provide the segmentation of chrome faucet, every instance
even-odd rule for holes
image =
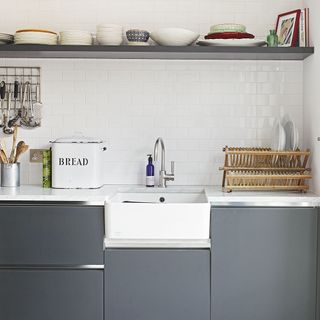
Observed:
[[[156,141],[155,143],[154,150],[154,161],[158,161],[159,145],[160,145],[162,150],[161,151],[161,165],[159,173],[159,184],[158,186],[162,188],[166,188],[167,186],[167,181],[174,181],[174,163],[175,162],[171,161],[171,174],[167,174],[165,168],[165,148],[163,140],[160,136]]]

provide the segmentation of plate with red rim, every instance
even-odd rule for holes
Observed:
[[[16,33],[23,33],[32,32],[47,33],[51,34],[58,35],[57,33],[52,31],[41,29],[19,29],[21,30],[17,30]]]
[[[205,36],[205,39],[254,39],[255,37],[254,35],[246,32],[218,32],[214,33],[210,33]]]

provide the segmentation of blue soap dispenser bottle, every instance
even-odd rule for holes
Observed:
[[[151,154],[148,154],[148,163],[146,167],[146,187],[154,187],[155,183],[154,172],[154,168],[152,156]]]

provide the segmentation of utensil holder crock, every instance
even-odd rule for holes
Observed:
[[[1,187],[16,187],[20,186],[20,163],[6,164],[8,163],[1,163]]]

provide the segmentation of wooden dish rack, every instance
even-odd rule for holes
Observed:
[[[229,193],[233,190],[242,190],[289,191],[287,190],[306,192],[309,188],[305,181],[312,178],[310,173],[311,169],[306,167],[310,156],[310,150],[302,151],[298,149],[295,151],[274,151],[269,148],[239,148],[226,146],[223,150],[225,153],[225,158],[224,167],[218,169],[224,170],[223,175],[222,188]]]

